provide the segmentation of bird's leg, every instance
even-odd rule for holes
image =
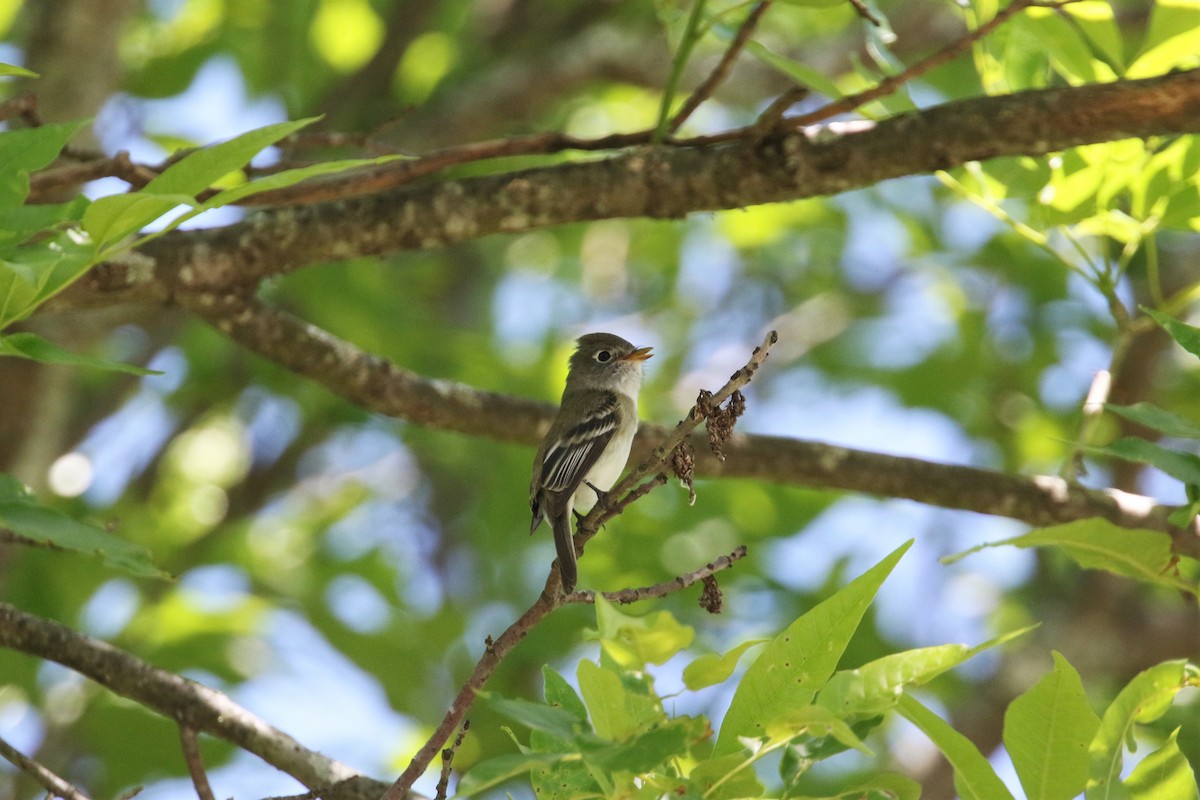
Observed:
[[[584,480],[584,484],[596,493],[597,499],[597,505],[603,509],[607,509],[608,505],[609,492],[600,489],[589,481]],[[582,522],[586,515],[581,513],[574,509],[572,509],[577,525]]]
[[[608,508],[609,491],[602,490],[589,481],[583,481],[588,487],[594,491],[597,497],[597,504],[604,508]]]

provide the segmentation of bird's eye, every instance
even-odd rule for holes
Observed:
[[[611,360],[612,356],[611,352],[607,350],[602,350],[596,353],[595,358],[599,363],[606,363]]]

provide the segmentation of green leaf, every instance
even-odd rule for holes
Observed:
[[[1123,74],[1125,61],[1124,49],[1125,37],[1116,21],[1111,3],[1100,0],[1085,0],[1062,8],[1079,28],[1092,45],[1095,52],[1104,59],[1117,74]]]
[[[843,94],[836,84],[820,71],[776,53],[758,41],[752,40],[746,44],[745,50],[769,66],[775,69],[796,83],[806,87],[831,99],[839,99]]]
[[[528,773],[536,767],[549,765],[563,760],[563,755],[542,753],[526,754],[517,753],[504,755],[486,760],[475,765],[462,777],[457,786],[455,797],[466,797],[483,792],[517,777]]]
[[[731,676],[742,656],[749,648],[767,641],[766,639],[754,639],[746,641],[724,654],[704,654],[695,659],[684,668],[683,675],[684,684],[690,690],[694,691],[724,682]]]
[[[1200,426],[1185,417],[1157,407],[1147,402],[1141,402],[1130,406],[1111,404],[1105,404],[1104,409],[1123,418],[1173,437],[1200,439]]]
[[[80,522],[55,509],[38,504],[32,495],[12,477],[5,475],[0,491],[0,525],[35,544],[98,558],[109,567],[126,572],[136,577],[171,579],[170,575],[153,565],[148,550],[119,538],[99,527]]]
[[[0,132],[0,206],[19,206],[29,193],[28,173],[46,167],[52,163],[70,139],[88,121],[82,120],[73,122],[44,125],[39,127]]]
[[[580,752],[587,763],[605,772],[627,772],[636,775],[652,771],[670,759],[686,755],[689,730],[692,726],[692,719],[678,718],[658,727],[642,733],[623,743],[593,743],[581,742]]]
[[[983,755],[972,742],[910,695],[906,693],[899,701],[899,711],[931,739],[954,769],[954,783],[960,797],[964,800],[1013,800],[1012,795]]]
[[[603,791],[592,773],[582,762],[565,760],[561,760],[550,765],[535,767],[531,776],[531,786],[538,800],[574,800],[581,797],[594,797],[603,796]]]
[[[638,617],[623,613],[612,603],[597,595],[595,604],[599,634],[604,651],[622,666],[637,670],[648,664],[662,664],[690,645],[694,638],[694,629],[679,623],[670,612],[661,611]]]
[[[571,739],[582,726],[577,718],[567,710],[526,700],[506,698],[491,693],[481,692],[480,694],[491,708],[531,729],[545,732],[564,739]]]
[[[1165,74],[1173,69],[1194,66],[1200,61],[1200,4],[1192,0],[1157,0],[1152,8],[1149,25],[1140,51],[1134,59],[1126,73],[1127,78],[1142,78]]]
[[[906,686],[923,684],[967,659],[970,651],[965,644],[950,644],[917,649],[885,656],[856,669],[841,671],[834,675],[820,694],[818,703],[843,718],[877,715],[895,705]]]
[[[0,337],[0,356],[12,356],[30,359],[42,363],[95,368],[137,375],[161,374],[160,372],[109,360],[70,352],[33,333],[21,332]]]
[[[1089,454],[1110,456],[1131,462],[1149,464],[1187,484],[1200,484],[1200,456],[1190,453],[1168,448],[1151,441],[1134,437],[1124,437],[1104,446],[1087,446],[1080,448]]]
[[[36,78],[40,77],[39,74],[23,67],[6,63],[0,63],[0,77],[11,77],[9,76]]]
[[[596,733],[603,738],[620,742],[648,729],[665,718],[655,699],[646,694],[638,692],[626,686],[617,672],[585,659],[578,664],[577,677],[583,699],[587,706]]]
[[[1088,702],[1079,675],[1061,654],[1053,652],[1054,668],[1010,704],[1005,714],[1003,739],[1027,797],[1033,800],[1069,800],[1083,791],[1088,772],[1087,748],[1100,725],[1100,719]]]
[[[1199,795],[1195,774],[1188,759],[1180,750],[1176,739],[1180,730],[1176,727],[1162,747],[1150,753],[1134,767],[1125,784],[1134,800],[1196,800]]]
[[[411,158],[403,155],[389,155],[371,159],[351,159],[319,163],[304,167],[287,170],[237,185],[219,192],[208,199],[174,218],[159,230],[147,235],[138,241],[138,245],[176,229],[183,223],[209,210],[233,204],[253,195],[289,187],[308,179]]]
[[[1059,547],[1084,568],[1105,570],[1139,580],[1196,593],[1196,586],[1174,575],[1175,556],[1171,550],[1171,537],[1160,531],[1123,528],[1101,518],[1095,517],[1035,530],[1021,536],[997,542],[984,544],[958,554],[943,558],[942,563],[953,563],[971,554],[987,548],[1010,545],[1023,548],[1051,546]]]
[[[77,244],[71,232],[64,232],[49,243],[19,248],[8,253],[9,258],[0,260],[0,331],[14,322],[28,317],[38,307],[83,275],[91,266],[90,250]]]
[[[1106,65],[1094,58],[1091,46],[1072,23],[1055,9],[1032,7],[1025,11],[1030,28],[1048,54],[1055,69],[1071,83],[1076,85],[1104,80],[1113,80],[1116,76]]]
[[[834,711],[820,705],[812,705],[790,711],[767,722],[764,727],[770,743],[776,743],[791,740],[803,735],[818,739],[823,739],[831,737],[846,747],[855,749],[867,756],[874,755],[858,737],[847,723]]]
[[[587,715],[586,707],[580,697],[565,679],[548,665],[543,665],[542,670],[544,685],[544,698],[547,704],[554,707],[562,708],[580,721],[586,721]]]
[[[1200,329],[1184,323],[1154,309],[1142,305],[1140,309],[1156,322],[1181,346],[1194,355],[1200,357]]]
[[[735,752],[702,761],[691,770],[687,777],[697,792],[707,800],[731,800],[737,798],[760,797],[764,791],[763,787],[756,777],[754,769],[750,768],[751,760],[744,753]]]
[[[33,235],[79,219],[89,203],[86,197],[78,196],[68,202],[60,204],[44,204],[7,207],[0,206],[0,248],[11,247],[28,239]]]
[[[194,203],[192,196],[180,194],[173,195],[147,194],[144,189],[139,192],[106,196],[95,200],[83,214],[82,223],[84,229],[90,236],[97,251],[102,250],[132,234],[181,205],[190,205]]]
[[[229,173],[244,166],[262,150],[294,132],[314,122],[319,118],[312,118],[282,122],[249,131],[227,141],[196,150],[169,167],[147,184],[138,194],[173,195],[183,195],[191,197],[208,188],[215,182]]]
[[[794,800],[920,800],[922,789],[921,784],[908,776],[895,773],[883,773],[869,777],[866,781],[832,795],[819,798],[800,795],[788,795]]]
[[[916,649],[887,655],[856,669],[840,671],[833,676],[819,695],[818,703],[844,719],[878,716],[894,706],[905,689],[926,684],[937,676],[986,650],[1008,641],[1029,631],[1031,627],[1018,630],[995,638],[974,647],[963,644],[950,644]]]
[[[890,554],[878,564],[799,618],[767,645],[742,678],[724,718],[715,748],[718,756],[740,748],[739,737],[756,737],[764,735],[764,721],[811,704],[817,693],[833,673],[841,656],[880,586],[903,554],[912,545],[911,540]]]
[[[1113,701],[1103,715],[1100,726],[1088,748],[1088,778],[1085,795],[1088,800],[1118,800],[1129,797],[1130,793],[1120,780],[1124,743],[1130,739],[1135,724],[1152,722],[1160,717],[1170,706],[1175,696],[1185,685],[1186,660],[1175,660],[1162,663],[1148,669],[1135,676]]]

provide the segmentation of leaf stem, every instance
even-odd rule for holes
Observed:
[[[657,144],[662,142],[670,126],[672,117],[670,111],[678,87],[682,72],[699,37],[697,32],[707,0],[696,0],[689,15],[679,48],[673,60],[671,70],[664,88],[657,121],[651,142]]]

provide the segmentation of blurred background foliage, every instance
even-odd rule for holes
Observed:
[[[1113,143],[1042,160],[1012,159],[830,197],[661,222],[612,220],[484,239],[439,250],[321,265],[270,282],[263,293],[309,321],[418,373],[542,400],[558,399],[571,339],[587,330],[608,329],[655,348],[642,397],[642,418],[672,424],[704,387],[716,388],[772,326],[783,338],[751,388],[744,429],[1008,471],[1055,474],[1072,454],[1081,401],[1119,336],[1105,292],[1131,306],[1171,295],[1181,313],[1197,275],[1194,141],[1183,136],[1172,161],[1150,163],[1172,143]],[[35,549],[0,549],[0,596],[220,689],[307,744],[382,778],[396,773],[438,720],[484,644],[535,597],[554,552],[548,536],[527,537],[530,450],[378,418],[246,352],[204,324],[174,311],[123,309],[44,316],[30,326],[88,352],[149,365],[163,374],[146,378],[0,362],[0,465],[62,508],[145,545],[177,581],[134,580],[85,559]],[[443,145],[552,129],[587,137],[652,127],[689,5],[673,2],[314,0],[0,0],[0,61],[26,65],[44,78],[0,85],[0,92],[36,91],[49,121],[95,116],[96,144],[148,162],[270,122],[323,114],[323,129],[370,133],[366,153],[417,152]],[[610,590],[662,581],[746,543],[752,556],[723,577],[727,613],[711,618],[684,592],[654,604],[697,628],[696,653],[771,634],[911,536],[918,542],[888,583],[844,662],[851,666],[894,650],[949,641],[975,642],[1032,621],[1042,629],[938,681],[938,701],[955,725],[991,752],[1006,702],[1051,666],[1050,648],[1066,654],[1099,700],[1149,664],[1197,652],[1196,604],[1171,593],[1071,567],[1053,554],[996,549],[946,567],[937,557],[1022,531],[1015,522],[894,501],[725,479],[700,482],[694,508],[674,485],[633,506],[589,546],[580,584]],[[1073,17],[1023,13],[973,50],[863,112],[875,116],[950,99],[1195,67],[1199,8],[1177,2],[1085,2]],[[849,92],[932,52],[996,11],[991,1],[879,0],[884,30],[865,24],[848,3],[776,2],[727,84],[687,124],[696,134],[748,123],[797,77]],[[104,796],[144,783],[148,799],[190,792],[171,724],[58,668],[0,650],[0,735]],[[503,663],[490,688],[507,696],[540,697],[542,663],[570,675],[579,656],[593,654],[591,610],[572,606],[552,615]],[[1200,372],[1153,332],[1136,337],[1117,377],[1121,401],[1150,400],[1194,418]],[[204,752],[219,795],[285,795],[294,786],[250,757],[206,739]],[[930,746],[899,721],[885,732],[895,766],[924,779],[929,798],[953,794]],[[746,4],[709,2],[713,29],[699,41],[681,84],[694,87],[721,54]],[[1183,489],[1154,471],[1091,462],[1085,481],[1183,502]],[[513,748],[500,717],[478,706],[457,765]],[[1185,753],[1200,759],[1195,703],[1173,713]],[[0,796],[34,797],[34,787],[0,763]],[[729,697],[717,686],[678,712],[719,714]],[[659,691],[679,683],[680,660],[659,671]],[[238,213],[221,209],[196,224],[226,223]],[[84,188],[91,197],[121,188],[103,180]]]

